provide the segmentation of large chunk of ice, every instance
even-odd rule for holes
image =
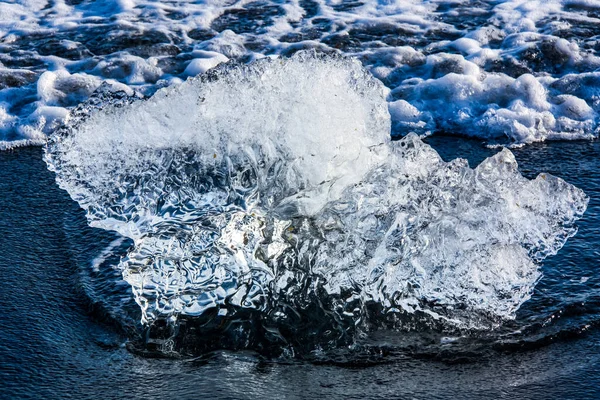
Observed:
[[[513,317],[517,308],[528,299],[540,275],[538,262],[557,251],[575,231],[573,224],[586,209],[587,198],[581,190],[546,173],[531,181],[520,176],[513,155],[505,149],[472,170],[463,159],[445,163],[434,150],[412,134],[397,142],[389,141],[390,121],[384,87],[354,60],[300,53],[289,59],[261,60],[248,65],[227,64],[204,76],[160,91],[144,102],[125,98],[100,108],[87,105],[78,110],[71,125],[50,140],[45,157],[58,182],[86,210],[90,225],[116,231],[134,240],[134,244],[119,266],[134,292],[145,322],[180,315],[200,315],[214,308],[228,313],[240,308],[254,308],[276,319],[304,304],[299,297],[329,297],[334,313],[359,319],[364,316],[356,304],[379,303],[385,312],[413,312],[417,309],[461,326],[484,327],[487,321]]]

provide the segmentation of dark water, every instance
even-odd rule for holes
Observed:
[[[359,353],[342,349],[339,356],[308,360],[282,357],[273,359],[253,352],[215,351],[196,358],[154,358],[141,355],[129,344],[137,340],[135,308],[125,286],[119,286],[116,271],[91,269],[91,261],[115,237],[87,226],[83,213],[57,185],[41,158],[41,148],[21,148],[0,153],[0,191],[3,202],[0,212],[0,282],[0,398],[307,398],[470,398],[593,399],[600,398],[600,278],[598,274],[600,197],[600,178],[597,174],[600,143],[596,142],[556,142],[533,145],[514,152],[525,175],[532,177],[545,170],[585,190],[590,197],[589,209],[578,224],[579,231],[556,256],[544,261],[542,278],[532,299],[519,310],[517,320],[491,334],[467,336],[449,344],[434,342],[429,331],[418,334],[379,332],[368,339],[371,351]],[[467,157],[473,166],[495,152],[476,141],[438,136],[428,140],[444,158]],[[119,317],[114,310],[132,310]],[[106,282],[106,287],[97,288],[97,282]]]

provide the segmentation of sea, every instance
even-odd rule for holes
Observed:
[[[600,399],[600,175],[600,2],[593,0],[395,0],[240,0],[166,1],[140,0],[12,0],[0,2],[0,283],[0,399],[286,398],[385,399]]]

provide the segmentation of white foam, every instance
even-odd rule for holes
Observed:
[[[63,105],[70,106],[75,105],[88,98],[97,88],[101,84],[101,80],[97,77],[81,73],[71,74],[67,71],[62,69],[55,71],[45,71],[39,78],[37,82],[37,91],[40,102],[45,106],[52,106]]]
[[[461,67],[460,73],[451,72],[437,79],[416,79],[405,85],[400,86],[393,92],[401,92],[416,110],[412,115],[419,115],[424,130],[444,129],[449,132],[459,132],[478,137],[499,138],[507,136],[517,143],[529,143],[553,138],[572,139],[590,138],[594,136],[598,114],[584,100],[571,95],[552,96],[546,87],[556,80],[544,81],[529,74],[524,74],[515,79],[501,74],[484,74],[476,65],[465,61],[454,64]],[[414,124],[414,117],[407,119],[403,114],[395,113],[397,123],[409,122]],[[428,64],[433,68],[443,61],[428,59]]]
[[[259,4],[246,1],[223,2],[215,0],[174,5],[151,0],[118,0],[106,2],[84,2],[72,5],[61,1],[48,4],[44,1],[22,1],[0,4],[0,36],[7,55],[19,49],[25,58],[21,69],[7,68],[8,74],[17,77],[24,69],[39,76],[39,81],[7,89],[20,93],[7,99],[11,124],[2,129],[0,140],[17,140],[41,126],[33,114],[37,107],[52,106],[64,95],[54,93],[55,88],[44,89],[47,73],[93,76],[95,87],[99,81],[116,80],[134,90],[149,94],[161,87],[207,71],[227,59],[250,61],[267,56],[275,56],[309,48],[344,52],[358,57],[371,72],[396,92],[390,101],[404,100],[417,109],[424,119],[417,122],[394,113],[395,134],[403,135],[413,130],[422,133],[442,130],[519,144],[552,139],[579,139],[597,136],[600,106],[593,94],[600,86],[587,86],[589,95],[574,86],[553,87],[552,82],[570,74],[580,75],[592,73],[600,68],[600,59],[594,43],[593,29],[600,21],[591,10],[599,8],[595,2],[566,0],[536,1],[513,0],[496,3],[469,3],[446,0],[381,2],[373,0],[352,3],[330,0],[284,3],[269,1]],[[411,88],[417,78],[432,91],[435,85],[443,97],[459,100],[462,106],[452,112],[439,112],[437,104],[427,97],[419,98]],[[534,98],[515,88],[515,79],[524,74],[532,75],[543,88]],[[588,105],[583,120],[559,105],[565,101],[562,96],[574,96]],[[80,58],[46,53],[47,38],[59,38],[57,47],[84,54]],[[23,107],[12,107],[24,98],[31,99],[32,84],[42,88],[39,99]],[[506,79],[510,89],[494,98],[484,92],[499,93],[492,83]],[[219,53],[209,57],[194,55],[199,51]],[[547,110],[539,110],[539,101],[552,104]],[[76,101],[83,101],[88,94],[80,92]],[[96,54],[85,53],[87,45]],[[42,128],[41,133],[48,133],[52,128]],[[474,89],[475,96],[464,95]]]
[[[226,56],[216,52],[200,51],[196,51],[192,54],[197,57],[199,57],[190,61],[185,70],[184,74],[188,76],[195,76],[203,73],[216,66],[221,63],[226,62],[229,60]]]

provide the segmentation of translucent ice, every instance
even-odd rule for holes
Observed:
[[[539,261],[557,251],[575,231],[573,224],[586,210],[587,198],[582,191],[556,177],[541,173],[534,181],[521,177],[511,151],[503,150],[472,170],[461,158],[448,163],[414,134],[391,143],[386,89],[355,60],[298,53],[290,59],[263,59],[248,65],[226,64],[205,75],[159,91],[145,102],[124,96],[104,102],[102,95],[75,111],[71,124],[49,140],[45,161],[56,173],[58,183],[86,210],[90,225],[118,232],[135,243],[118,265],[142,309],[144,322],[183,315],[194,316],[217,311],[222,315],[249,307],[273,318],[285,318],[316,298],[332,315],[359,320],[365,316],[360,305],[378,303],[384,312],[413,313],[417,310],[458,326],[482,327],[512,316],[528,297],[540,276]],[[412,113],[409,104],[399,104],[396,113]]]

